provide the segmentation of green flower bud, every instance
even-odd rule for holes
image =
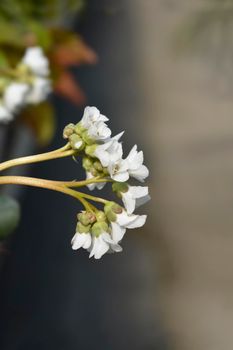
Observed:
[[[95,157],[95,154],[94,153],[97,146],[98,145],[94,144],[92,145],[86,146],[85,151],[86,154],[92,157]]]
[[[99,175],[99,173],[93,166],[90,170],[91,174],[95,177]]]
[[[108,176],[109,174],[109,172],[107,168],[105,167],[103,167],[103,174]]]
[[[103,168],[100,162],[101,161],[95,161],[93,164],[94,167],[97,171],[102,172],[103,170]]]
[[[93,213],[84,211],[82,212],[77,215],[78,219],[81,223],[82,225],[86,226],[90,224],[95,222],[96,221],[96,217]]]
[[[86,233],[90,232],[91,226],[91,225],[86,226],[84,225],[80,222],[78,222],[76,227],[76,231],[78,231],[80,233]]]
[[[118,194],[127,192],[129,187],[128,188],[128,184],[125,182],[114,182],[112,185],[112,190]]]
[[[69,138],[70,144],[72,148],[73,149],[78,150],[76,149],[80,150],[84,148],[84,144],[82,139],[81,139],[79,135],[75,134],[72,134]]]
[[[84,157],[82,163],[84,169],[88,171],[90,171],[93,166],[93,161],[88,157]]]
[[[71,123],[69,124],[64,128],[63,133],[63,137],[64,139],[68,139],[74,132],[74,129],[75,125]]]
[[[98,211],[96,214],[96,218],[98,222],[105,221],[106,221],[107,218],[106,217],[105,213],[102,211]]]
[[[81,134],[86,130],[82,125],[80,122],[76,124],[74,128],[74,132],[79,135],[83,135]]]
[[[108,232],[108,226],[106,222],[100,221],[102,222],[98,222],[94,223],[94,224],[91,229],[91,233],[97,237],[102,233],[104,232]]]
[[[117,217],[116,218],[116,214],[118,214],[122,213],[123,209],[121,206],[114,202],[109,202],[105,205],[104,210],[104,211],[109,221],[116,221]]]
[[[95,143],[95,139],[94,141],[88,134],[88,130],[86,130],[82,132],[82,137],[85,142],[87,145],[91,145]]]

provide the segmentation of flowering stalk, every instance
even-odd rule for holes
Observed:
[[[137,150],[137,144],[133,147],[127,157],[123,159],[123,149],[122,144],[119,140],[123,134],[123,132],[111,138],[111,131],[105,122],[109,119],[101,114],[97,108],[93,107],[85,108],[83,117],[80,122],[76,124],[68,124],[63,131],[63,137],[68,141],[66,145],[58,149],[53,151],[32,156],[24,157],[4,162],[0,164],[0,172],[14,166],[60,158],[79,155],[82,159],[82,165],[86,172],[86,180],[78,181],[57,181],[19,176],[0,176],[0,185],[9,184],[17,184],[42,188],[60,192],[69,195],[81,202],[85,210],[80,212],[77,216],[78,220],[76,228],[76,232],[71,242],[73,250],[83,248],[90,252],[89,256],[99,260],[106,252],[118,252],[122,251],[120,243],[127,229],[132,229],[144,226],[147,216],[141,215],[133,214],[134,210],[140,205],[145,203],[149,199],[148,186],[137,186],[127,183],[132,177],[142,183],[149,174],[149,170],[144,164],[143,152]],[[113,192],[122,200],[124,207],[115,202],[78,191],[75,188],[86,186],[90,190],[96,189],[100,190],[109,182],[111,183]],[[102,204],[103,208],[101,210],[88,201]]]
[[[105,203],[105,200],[102,201],[101,198],[97,198],[93,196],[90,196],[80,192],[71,189],[65,186],[63,182],[48,180],[40,179],[31,177],[15,176],[1,176],[0,179],[0,183],[1,185],[12,184],[23,185],[47,189],[63,193],[71,196],[75,198],[81,202],[84,206],[86,210],[92,210],[92,205],[91,207],[85,198],[88,198],[100,202]]]
[[[61,148],[58,149],[53,151],[35,155],[23,157],[18,158],[7,161],[0,163],[0,171],[2,171],[12,167],[21,165],[34,163],[38,162],[47,161],[52,159],[61,158],[69,156],[76,155],[77,151],[70,149],[70,147],[68,143],[66,145]]]

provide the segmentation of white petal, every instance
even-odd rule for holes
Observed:
[[[49,62],[47,58],[44,54],[42,49],[39,47],[32,47],[27,49],[25,54],[22,60],[23,63],[30,67],[31,70],[36,74],[43,76],[45,76],[49,74]]]
[[[77,232],[74,236],[71,242],[72,244],[72,249],[75,250],[76,250],[82,247],[86,240],[86,235],[87,235],[86,233],[82,233],[82,234]]]
[[[97,238],[98,242],[98,243],[95,250],[94,257],[96,259],[100,259],[109,249],[109,244],[108,244],[100,237]]]
[[[123,249],[122,248],[119,244],[111,244],[111,247],[110,245],[112,252],[122,252]]]
[[[148,177],[149,173],[149,172],[148,168],[144,165],[141,165],[137,170],[133,170],[131,171],[130,169],[129,173],[130,175],[131,176],[142,182],[143,182],[146,177]]]
[[[104,189],[103,188],[106,184],[106,182],[101,182],[103,183],[97,183],[95,184],[98,190]]]
[[[132,214],[135,209],[136,201],[131,195],[128,190],[128,192],[124,193],[122,193],[122,200],[124,204],[126,210],[128,214]]]
[[[116,181],[119,182],[125,182],[129,179],[129,175],[127,171],[123,172],[121,172],[111,175],[111,178]]]
[[[148,187],[146,186],[129,186],[129,191],[133,198],[135,198],[135,199],[143,197],[148,195]]]
[[[116,223],[115,222],[111,222],[111,226],[112,230],[111,234],[114,242],[117,243],[122,240],[123,237],[126,231],[126,229],[125,228],[120,226]]]
[[[119,141],[119,140],[123,135],[125,131],[123,131],[113,137],[111,138],[117,141]]]
[[[84,244],[83,243],[83,248],[86,249],[90,248],[92,242],[92,238],[90,233],[86,233],[86,240]]]
[[[124,209],[123,212],[121,214],[117,214],[117,222],[119,225],[124,227],[128,227],[128,225],[134,221],[137,217],[138,216],[133,214],[129,215],[128,215],[126,211]]]
[[[147,216],[148,215],[134,215],[136,216],[135,220],[130,223],[127,225],[125,226],[129,229],[137,228],[142,227],[145,223]]]

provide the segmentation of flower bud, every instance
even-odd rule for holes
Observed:
[[[93,164],[94,167],[97,171],[102,172],[103,170],[103,168],[100,162],[101,161],[95,161]]]
[[[121,199],[122,193],[126,193],[128,191],[129,187],[127,183],[125,182],[114,182],[112,185],[112,189]]]
[[[77,216],[79,221],[80,221],[82,225],[86,226],[95,222],[96,221],[96,217],[93,213],[84,211],[80,213]]]
[[[63,133],[63,138],[66,139],[67,139],[74,133],[74,129],[75,125],[72,123],[69,124],[64,128]]]
[[[116,214],[118,214],[122,213],[123,209],[121,206],[114,202],[109,202],[105,205],[104,210],[104,211],[109,221],[116,221],[117,217]]]
[[[92,160],[88,157],[83,157],[83,159],[82,164],[84,169],[88,171],[90,171],[93,166],[93,164]]]
[[[98,211],[96,214],[96,218],[98,222],[105,221],[106,221],[107,218],[106,217],[105,213],[102,211]]]
[[[86,146],[85,151],[86,154],[92,157],[95,157],[95,150],[97,146],[96,144],[92,144],[94,145],[90,145]]]
[[[82,125],[80,122],[76,124],[74,128],[74,132],[79,135],[81,136],[84,131],[86,130]]]
[[[90,232],[91,226],[92,225],[88,225],[86,226],[81,223],[82,222],[78,222],[76,227],[76,231],[80,233],[86,233]]]
[[[83,148],[84,144],[83,145],[83,140],[81,139],[79,135],[75,134],[72,134],[69,138],[70,144],[72,148],[73,149],[77,150],[77,149],[79,150]]]
[[[91,229],[91,233],[97,237],[103,233],[103,232],[107,232],[108,230],[108,226],[106,222],[102,221],[98,222],[94,223],[94,224]]]

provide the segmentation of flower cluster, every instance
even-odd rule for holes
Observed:
[[[37,104],[45,100],[51,91],[51,83],[49,79],[49,73],[50,73],[48,60],[40,47],[32,47],[27,49],[20,63],[16,67],[15,69],[7,69],[3,70],[0,80],[0,122],[7,122],[12,120],[14,115],[24,106],[28,104]]]
[[[105,201],[104,211],[95,210],[91,212],[87,211],[83,212],[78,215],[78,221],[76,233],[72,240],[72,245],[73,249],[78,249],[82,247],[90,252],[90,256],[98,259],[107,252],[118,252],[122,250],[119,244],[123,237],[127,229],[135,228],[143,226],[146,220],[146,215],[138,215],[132,214],[137,206],[146,202],[149,198],[147,186],[135,186],[129,185],[128,181],[132,178],[137,180],[143,182],[149,174],[148,168],[143,163],[144,159],[142,151],[138,151],[136,144],[131,150],[126,158],[123,157],[123,149],[120,140],[123,134],[123,132],[111,138],[111,131],[107,124],[108,118],[100,113],[96,107],[86,107],[82,118],[80,122],[76,124],[70,124],[65,127],[63,134],[64,138],[68,140],[72,149],[77,151],[82,157],[82,163],[86,173],[87,187],[91,190],[96,188],[100,190],[105,186],[106,182],[111,182],[113,192],[123,200],[124,208],[114,202],[109,201]]]

